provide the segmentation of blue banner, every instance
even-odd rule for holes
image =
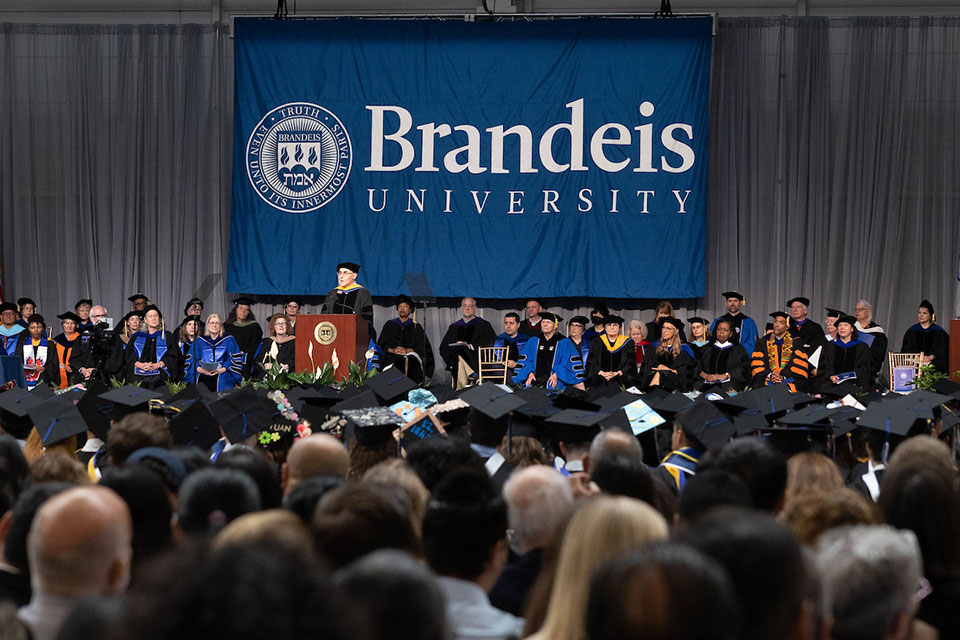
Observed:
[[[285,21],[237,18],[235,32],[235,132],[228,290],[237,293],[318,295],[336,286],[335,267],[341,260],[363,264],[358,280],[376,296],[404,293],[404,273],[426,273],[437,296],[520,297],[698,297],[704,294],[709,79],[712,23],[709,18],[656,20],[588,18],[507,22],[331,19]]]

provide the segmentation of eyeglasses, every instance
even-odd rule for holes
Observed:
[[[867,311],[867,308],[865,307],[856,307],[855,306],[854,311]]]

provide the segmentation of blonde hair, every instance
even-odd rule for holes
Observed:
[[[218,338],[223,336],[225,332],[224,331],[223,320],[219,314],[215,313],[212,313],[207,316],[204,327],[204,335],[210,337],[216,337]],[[220,330],[219,335],[213,336],[210,331],[210,322],[211,318],[216,318],[220,323]]]
[[[314,547],[310,530],[297,515],[290,511],[279,509],[272,509],[264,511],[249,513],[236,518],[218,533],[212,544],[212,550],[220,550],[231,546],[267,547],[282,547],[308,556],[314,554]]]
[[[829,458],[823,454],[812,452],[802,452],[791,456],[787,462],[787,471],[786,502],[809,491],[823,491],[830,492],[844,487],[844,481],[836,464]]]
[[[675,334],[672,342],[668,345],[663,337],[662,330],[662,323],[661,326],[661,332],[660,343],[657,347],[657,353],[662,354],[669,351],[675,356],[679,355],[681,350],[681,344],[682,344],[680,336],[681,332],[676,325],[671,323],[671,325],[675,330]]]
[[[404,491],[410,499],[412,524],[419,538],[421,535],[422,523],[430,493],[411,466],[397,457],[378,463],[366,471],[359,482],[364,485],[386,485],[398,487]]]
[[[547,612],[543,626],[534,637],[552,640],[581,640],[585,635],[585,618],[590,579],[596,569],[610,559],[650,542],[666,540],[669,532],[667,523],[657,511],[644,502],[628,497],[599,496],[587,500],[576,509],[563,536]]]

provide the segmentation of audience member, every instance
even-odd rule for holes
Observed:
[[[295,441],[281,470],[283,496],[289,495],[300,483],[309,478],[319,476],[332,476],[345,478],[350,464],[349,455],[340,441],[326,434],[315,434]]]
[[[214,551],[230,547],[246,545],[251,548],[256,548],[277,546],[304,556],[311,556],[315,550],[309,527],[294,513],[279,508],[245,514],[235,519],[216,535],[212,544]]]
[[[278,466],[255,450],[245,447],[235,447],[223,452],[216,461],[216,467],[236,470],[247,474],[257,485],[262,509],[272,509],[281,507],[282,498],[281,481]]]
[[[793,533],[801,543],[813,546],[824,532],[843,526],[862,524],[868,525],[880,523],[880,517],[875,505],[859,493],[851,489],[844,487],[830,491],[815,491],[799,494],[788,501],[778,517]]]
[[[52,482],[65,482],[73,484],[89,484],[91,480],[84,467],[76,458],[62,451],[54,451],[39,458],[30,465],[31,475],[35,483]]]
[[[749,489],[737,476],[730,472],[713,469],[708,469],[694,476],[687,482],[678,502],[676,520],[684,526],[695,524],[700,518],[710,513],[715,509],[725,507],[753,508],[753,499]]]
[[[112,425],[108,433],[107,448],[112,466],[121,466],[129,456],[138,449],[145,447],[156,447],[170,449],[173,443],[171,434],[166,421],[162,417],[146,413],[133,413],[125,416],[119,421]]]
[[[180,529],[187,534],[215,534],[236,518],[247,513],[258,511],[261,507],[258,485],[246,474],[232,469],[211,468],[197,471],[187,476],[180,490],[177,522]]]
[[[470,447],[469,443],[459,438],[449,437],[447,438],[431,438],[421,441],[410,447],[407,454],[406,461],[417,474],[427,489],[432,492],[438,483],[450,472],[459,467],[465,466],[483,471],[484,467],[482,459]]]
[[[133,531],[132,545],[134,565],[138,564],[144,559],[155,555],[167,549],[173,542],[172,511],[163,480],[155,472],[140,464],[127,463],[123,466],[111,468],[105,474],[99,485],[112,489],[123,499],[130,511]]]
[[[316,476],[307,479],[301,483],[292,491],[283,497],[283,507],[299,516],[304,523],[309,526],[312,522],[315,509],[320,500],[326,493],[344,485],[346,481],[342,477],[324,476]]]
[[[731,442],[722,448],[717,454],[713,468],[718,470],[731,472],[739,477],[747,486],[753,499],[754,507],[760,510],[776,513],[782,508],[787,479],[787,467],[782,455],[769,443],[758,438],[741,438]]]
[[[402,460],[393,457],[393,459],[379,463],[364,474],[361,484],[374,487],[381,486],[395,487],[405,492],[410,503],[410,514],[413,526],[418,538],[422,535],[422,521],[430,495],[423,483],[412,469]]]

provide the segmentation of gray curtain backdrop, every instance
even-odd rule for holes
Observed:
[[[797,294],[811,298],[811,317],[821,322],[825,305],[850,310],[861,296],[870,300],[895,349],[924,297],[937,307],[941,325],[960,311],[958,289],[960,154],[960,18],[731,18],[718,20],[712,80],[706,297],[672,301],[682,319],[695,313],[711,317],[724,312],[720,292],[734,287],[748,296],[745,311],[763,326],[769,313]],[[165,311],[170,324],[179,320],[184,302],[196,293],[207,300],[206,312],[227,311],[230,294],[224,291],[232,145],[232,48],[226,26],[106,26],[0,25],[0,223],[4,298],[27,295],[37,299],[48,320],[84,296],[102,302],[116,319],[130,307],[125,297],[141,289]],[[435,349],[444,330],[457,316],[458,300],[443,300],[420,314]],[[656,299],[607,301],[628,319],[652,320]],[[481,311],[500,331],[503,311],[522,308],[522,301],[479,300]],[[545,300],[545,304],[565,317],[589,311],[593,299]],[[393,315],[390,299],[377,299],[376,328]],[[263,300],[254,307],[259,318],[280,309],[279,300]],[[318,240],[319,251],[336,251]]]

